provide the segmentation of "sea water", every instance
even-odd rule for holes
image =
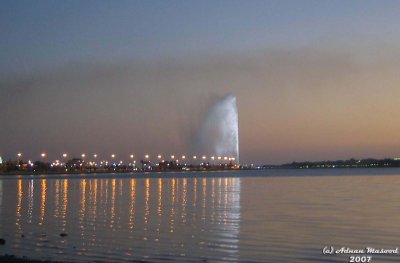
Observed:
[[[50,175],[38,176],[0,176],[0,237],[5,239],[6,243],[0,246],[0,255],[10,254],[35,259],[77,262],[130,262],[134,261],[157,262],[349,262],[352,256],[371,257],[371,262],[399,262],[399,254],[362,254],[340,253],[341,249],[364,249],[368,247],[388,249],[395,249],[400,235],[400,169],[332,169],[328,170],[266,170],[258,171],[125,174]],[[324,249],[329,252],[333,247],[333,254],[323,254]]]

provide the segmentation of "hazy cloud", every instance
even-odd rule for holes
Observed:
[[[242,161],[275,162],[309,159],[347,158],[353,156],[387,156],[395,154],[398,147],[397,138],[400,127],[396,119],[400,95],[398,70],[400,66],[399,54],[392,48],[379,49],[379,45],[368,48],[362,46],[347,50],[318,45],[314,47],[265,49],[247,53],[131,61],[109,64],[92,64],[78,63],[29,75],[3,77],[0,81],[0,136],[1,154],[12,157],[19,149],[33,158],[41,151],[57,154],[66,151],[76,154],[83,152],[94,152],[105,154],[117,152],[123,155],[133,152],[138,154],[151,153],[179,154],[190,151],[190,146],[202,119],[215,98],[231,92],[237,97],[239,112],[239,136]]]

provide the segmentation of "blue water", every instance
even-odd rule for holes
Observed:
[[[152,262],[349,262],[350,254],[322,255],[323,247],[361,249],[368,247],[391,249],[399,246],[400,226],[400,169],[347,169],[307,170],[263,170],[255,171],[125,174],[48,175],[40,176],[0,176],[0,237],[6,238],[6,244],[0,247],[0,255],[9,254],[37,259],[79,262],[130,262],[137,260]],[[370,262],[399,262],[400,254],[374,255]],[[67,233],[64,238],[59,233]]]

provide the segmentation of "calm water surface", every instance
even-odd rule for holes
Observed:
[[[79,262],[131,262],[137,260],[155,262],[349,262],[349,255],[322,255],[323,247],[362,249],[366,247],[383,248],[387,249],[400,247],[400,169],[355,169],[350,170],[282,170],[225,172],[221,173],[177,173],[142,175],[91,175],[10,176],[0,177],[0,237],[6,238],[6,244],[0,247],[0,255],[9,254],[37,259]],[[372,262],[400,262],[400,255],[372,255]],[[64,238],[59,233],[67,233]]]

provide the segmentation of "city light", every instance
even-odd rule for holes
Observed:
[[[96,153],[80,153],[78,158],[70,153],[62,152],[57,155],[60,158],[57,160],[45,152],[40,153],[43,165],[48,165],[48,171],[41,167],[39,168],[34,165],[35,161],[25,162],[22,163],[22,159],[25,155],[22,150],[15,155],[18,159],[16,166],[20,171],[25,170],[31,167],[35,171],[39,171],[36,169],[42,169],[46,172],[51,171],[61,171],[57,168],[62,168],[63,172],[96,172],[98,173],[110,171],[120,172],[145,171],[188,170],[221,169],[241,169],[238,163],[233,164],[235,158],[228,155],[223,157],[219,156],[203,155],[179,155],[171,154],[166,158],[161,154],[154,155],[158,162],[151,165],[150,154],[145,154],[143,160],[140,161],[142,164],[141,168],[136,166],[135,154],[129,154],[124,158],[119,158],[120,155],[115,153],[110,154],[111,159],[107,160],[102,158]],[[225,162],[218,162],[218,165],[210,161],[218,159],[227,161]]]
[[[71,156],[69,162],[66,161],[70,155],[65,152],[57,156],[62,156],[64,161],[56,160],[47,164],[45,163],[40,165],[47,165],[56,171],[57,167],[68,168],[66,172],[73,172],[75,167],[79,167],[79,173],[86,169],[90,172],[106,172],[110,169],[121,172],[134,171],[146,171],[183,170],[188,170],[209,169],[222,169],[226,170],[231,169],[240,169],[243,167],[253,169],[253,165],[249,164],[241,165],[237,162],[237,158],[229,155],[225,156],[203,155],[198,156],[201,160],[200,164],[196,162],[198,155],[189,156],[187,155],[169,155],[175,164],[171,164],[168,159],[164,160],[161,154],[156,155],[159,161],[157,164],[151,165],[149,153],[144,155],[146,166],[142,166],[142,169],[136,167],[136,162],[133,154],[128,155],[131,160],[122,159],[116,161],[117,154],[111,154],[112,161],[110,163],[106,160],[102,160],[99,164],[92,160],[82,160],[88,156],[84,153],[81,154],[82,159]],[[355,163],[344,164],[312,164],[312,166],[308,164],[299,164],[295,167],[302,168],[308,168],[313,167],[320,168],[353,167],[397,167],[398,164],[393,162],[400,161],[400,158],[394,158],[381,164],[377,161],[371,162],[356,159]],[[21,171],[26,170],[31,167],[37,169],[34,159],[26,162],[22,162],[22,157],[26,155],[22,151],[13,156],[19,157],[15,165]],[[42,159],[42,163],[48,161],[48,153],[43,152],[39,154]],[[99,158],[98,154],[92,154],[93,158]],[[266,169],[262,166],[254,166],[258,169]],[[188,158],[192,158],[193,163],[187,161]],[[44,168],[38,168],[47,172]],[[213,161],[219,159],[218,163]],[[108,165],[112,164],[112,168]]]

